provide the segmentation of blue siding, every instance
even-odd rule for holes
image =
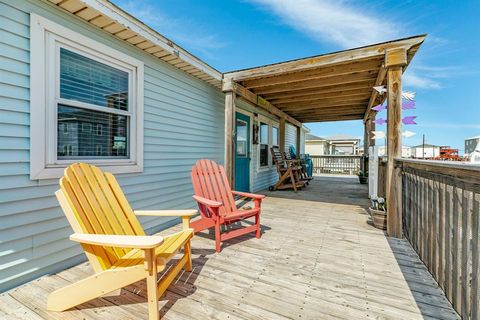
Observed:
[[[34,12],[143,61],[145,66],[144,172],[139,174],[119,175],[119,181],[134,209],[147,208],[190,208],[195,206],[191,199],[192,191],[189,175],[190,167],[198,158],[210,158],[222,162],[224,153],[224,96],[219,90],[141,51],[110,36],[74,17],[43,2],[0,0],[0,292],[46,273],[57,271],[84,260],[81,247],[68,240],[68,235],[72,232],[53,195],[58,185],[57,180],[29,180],[29,107],[29,45],[29,13]],[[151,233],[177,221],[171,219],[147,218],[142,220],[143,226]]]
[[[295,126],[288,123],[286,123],[285,128],[285,151],[288,152],[289,152],[290,145],[296,147],[296,140],[297,130]]]

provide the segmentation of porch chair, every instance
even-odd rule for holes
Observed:
[[[299,166],[301,166],[300,177],[300,179],[306,181],[307,186],[310,180],[313,180],[313,176],[308,173],[307,166],[305,159],[302,159],[302,157],[297,157],[296,150],[296,149],[293,145],[289,147],[289,152],[284,152],[284,156],[285,160],[292,161],[293,161]]]
[[[300,189],[306,185],[307,181],[301,179],[302,171],[302,167],[298,164],[296,160],[285,160],[278,146],[271,147],[272,157],[276,167],[279,176],[279,180],[275,184],[268,189],[275,191],[281,189],[292,189],[296,192]]]
[[[63,311],[146,278],[149,319],[159,319],[158,300],[181,270],[192,271],[190,240],[193,235],[193,229],[189,228],[189,220],[198,210],[149,210],[133,211],[115,178],[111,173],[107,173],[92,165],[75,163],[65,169],[64,177],[60,178],[60,188],[55,194],[74,232],[69,239],[80,243],[96,274],[52,292],[48,298],[47,309],[51,311]],[[147,236],[136,217],[141,215],[162,217],[169,216],[180,216],[183,221],[183,230],[164,237],[156,235]],[[157,283],[158,273],[164,270],[167,264],[183,247],[183,255]]]
[[[191,226],[196,233],[203,230],[214,227],[215,233],[215,244],[216,252],[221,252],[221,243],[225,241],[254,231],[257,239],[261,236],[260,225],[261,203],[265,196],[256,194],[234,191],[231,188],[224,167],[211,160],[200,160],[192,167],[191,176],[194,192],[193,198],[197,201],[201,216],[199,220],[192,221]],[[228,227],[232,224],[249,218],[254,218],[254,224],[249,226],[228,231],[222,232],[221,227]],[[237,208],[235,201],[234,196],[238,196],[253,200],[254,204],[254,208]]]

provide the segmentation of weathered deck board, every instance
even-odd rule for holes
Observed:
[[[459,319],[451,306],[408,242],[385,237],[383,232],[367,224],[365,189],[355,179],[323,177],[316,177],[309,187],[297,193],[287,191],[267,192],[262,218],[263,234],[260,240],[247,236],[231,240],[220,254],[215,254],[213,237],[205,233],[193,239],[194,272],[180,275],[160,302],[161,312],[165,319],[363,319],[371,318],[388,319]],[[119,296],[110,296],[95,300],[63,313],[46,312],[45,308],[47,295],[56,288],[89,275],[92,271],[88,262],[55,275],[47,276],[0,295],[0,319],[138,319],[147,317],[145,282],[140,282],[124,289]]]

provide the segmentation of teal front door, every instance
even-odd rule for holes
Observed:
[[[250,192],[250,117],[246,115],[237,112],[236,115],[235,161],[235,190],[239,191]]]

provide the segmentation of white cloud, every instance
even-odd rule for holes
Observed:
[[[203,54],[210,57],[210,51],[216,49],[224,47],[225,43],[217,39],[217,36],[207,33],[202,27],[190,20],[174,18],[165,14],[157,7],[152,6],[139,1],[127,0],[120,0],[115,3],[133,16],[157,31],[171,40],[183,46],[186,46]]]
[[[314,40],[323,43],[327,42],[335,45],[343,49],[377,43],[398,38],[405,36],[406,32],[401,25],[392,20],[388,22],[378,13],[371,12],[355,3],[343,0],[336,1],[324,0],[247,0],[263,7],[278,16],[283,23],[303,33]],[[411,66],[405,76],[405,86],[418,89],[438,89],[442,87],[437,79],[448,77],[449,67],[440,68],[432,67],[416,67]],[[446,40],[438,38],[434,38],[436,45],[443,45]]]
[[[321,42],[329,42],[338,45],[343,48],[355,47],[385,41],[397,37],[401,30],[399,26],[393,23],[383,20],[380,15],[370,14],[346,1],[310,0],[249,0],[250,2],[259,4],[273,12],[282,19],[284,23],[296,29],[314,39]]]
[[[431,78],[419,75],[415,70],[410,71],[409,69],[404,75],[403,78],[404,83],[404,87],[408,88],[408,87],[420,89],[441,89],[442,87],[439,82]]]

